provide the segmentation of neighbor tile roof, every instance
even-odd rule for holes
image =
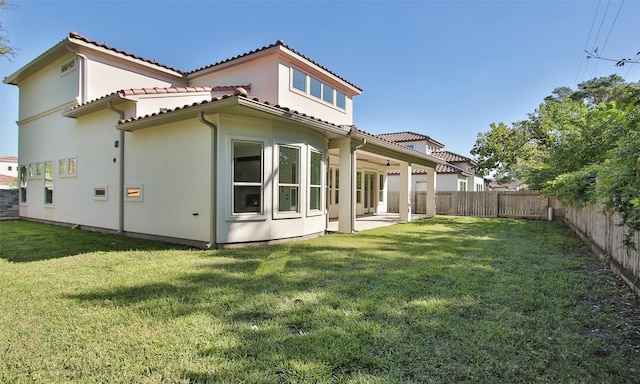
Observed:
[[[9,162],[17,162],[18,158],[15,156],[2,156],[1,158],[0,156],[0,161]]]
[[[425,140],[433,142],[443,147],[444,147],[444,144],[440,143],[429,136],[413,132],[402,132],[388,133],[378,134],[377,136],[386,140],[396,142],[401,142],[420,141]]]
[[[458,167],[454,166],[450,164],[439,164],[436,168],[436,172],[439,173],[445,173],[449,174],[456,173],[461,173],[465,172],[464,170]]]
[[[475,165],[476,163],[475,161],[467,157],[448,151],[437,151],[432,153],[432,155],[442,159],[448,162],[468,162]]]

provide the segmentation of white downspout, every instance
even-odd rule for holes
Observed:
[[[210,249],[217,248],[217,203],[217,151],[218,127],[212,122],[205,119],[204,112],[200,111],[198,115],[199,120],[204,124],[210,127],[212,131],[212,136],[211,167],[212,171],[211,192],[211,204],[210,215],[211,219],[210,228],[211,228],[210,235],[210,242],[205,246]]]
[[[86,90],[87,84],[86,80],[87,74],[88,58],[83,54],[76,50],[72,49],[67,43],[66,49],[76,55],[80,58],[81,64],[79,67],[78,86],[78,94],[77,101],[79,105],[84,104],[87,100],[87,94]]]
[[[119,221],[118,228],[118,234],[124,234],[124,184],[125,176],[124,178],[125,166],[125,132],[122,130],[120,130],[119,135],[119,154],[120,158],[119,169],[119,177],[118,212],[118,217]],[[124,112],[114,107],[113,106],[111,101],[107,101],[107,108],[119,114],[120,120],[124,120]]]

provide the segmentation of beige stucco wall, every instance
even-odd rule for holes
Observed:
[[[218,243],[229,243],[274,240],[323,233],[326,227],[324,190],[326,169],[324,165],[321,172],[323,183],[321,190],[321,211],[308,211],[308,156],[311,149],[319,150],[326,157],[327,143],[323,136],[314,131],[298,126],[278,124],[266,119],[253,119],[231,115],[221,115],[220,120],[220,134],[218,158],[220,162],[220,171],[218,175],[218,181],[221,187],[218,197],[218,206],[225,209],[218,212]],[[264,145],[263,160],[264,168],[263,215],[233,216],[231,207],[232,195],[232,165],[231,142],[233,140],[263,141]],[[296,145],[301,148],[300,157],[300,214],[291,216],[278,215],[273,209],[277,193],[277,181],[274,175],[278,163],[277,152],[274,147],[278,144]]]
[[[249,93],[252,97],[256,97],[264,101],[268,101],[274,104],[278,104],[277,93],[278,82],[276,77],[277,73],[277,56],[263,56],[259,58],[242,62],[242,63],[211,72],[189,77],[189,85],[212,86],[223,86],[252,85]]]
[[[113,57],[106,57],[89,52],[85,52],[87,55],[86,72],[85,77],[87,94],[85,101],[94,100],[122,89],[143,88],[182,86],[184,82],[180,78],[158,71],[153,71],[143,66],[137,66],[127,62],[123,62]],[[80,60],[76,68],[81,66]]]
[[[142,187],[142,200],[125,200],[125,231],[206,242],[210,239],[211,205],[211,129],[194,118],[133,132],[128,135],[125,148],[125,187]]]
[[[74,69],[61,74],[61,66],[66,63],[72,60],[74,56],[70,53],[49,64],[35,74],[26,79],[20,83],[19,94],[19,121],[23,121],[46,112],[52,112],[52,109],[61,108],[75,101],[77,95],[78,85],[78,71],[77,64]]]
[[[119,115],[109,111],[94,114],[90,121],[86,119],[71,119],[63,117],[58,113],[51,114],[22,125],[19,131],[19,161],[21,166],[49,161],[53,161],[54,170],[53,191],[53,205],[44,205],[44,178],[27,179],[27,202],[20,205],[20,215],[25,217],[110,229],[117,229],[117,215],[118,167],[119,158],[118,149],[113,146],[118,138],[118,133],[113,127]],[[59,175],[59,159],[76,158],[76,174],[71,176]],[[95,200],[93,189],[97,187],[106,187],[108,191],[107,200]]]

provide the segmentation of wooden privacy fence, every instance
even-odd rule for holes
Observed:
[[[571,208],[566,208],[565,221],[571,226],[573,230],[590,243],[596,252],[617,274],[622,277],[636,293],[640,295],[640,245],[640,233],[635,233],[634,240],[637,249],[626,248],[623,244],[626,228],[621,225],[621,219],[619,215],[605,215],[602,204],[588,206],[581,209]]]
[[[484,217],[524,218],[533,219],[548,219],[549,208],[555,208],[553,199],[541,196],[539,192],[533,191],[519,191],[515,192],[499,191],[465,192],[454,192],[445,191],[436,193],[436,214],[448,215]]]
[[[443,215],[471,216],[480,217],[500,217],[515,218],[548,219],[548,207],[554,208],[554,218],[562,217],[563,213],[561,206],[556,200],[541,196],[539,192],[533,191],[520,191],[516,192],[496,191],[470,192],[441,191],[436,193],[436,214]],[[412,192],[411,205],[413,214],[426,214],[426,192]],[[387,196],[387,211],[391,213],[397,213],[399,209],[399,192],[389,192]]]

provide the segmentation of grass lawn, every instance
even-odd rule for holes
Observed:
[[[440,217],[346,235],[331,235],[303,242],[229,250],[188,250],[157,243],[19,221],[0,221],[0,383],[208,383],[455,383],[556,383],[579,382],[626,383],[640,380],[640,357],[638,312],[618,312],[620,306],[636,310],[640,304],[560,222]]]

